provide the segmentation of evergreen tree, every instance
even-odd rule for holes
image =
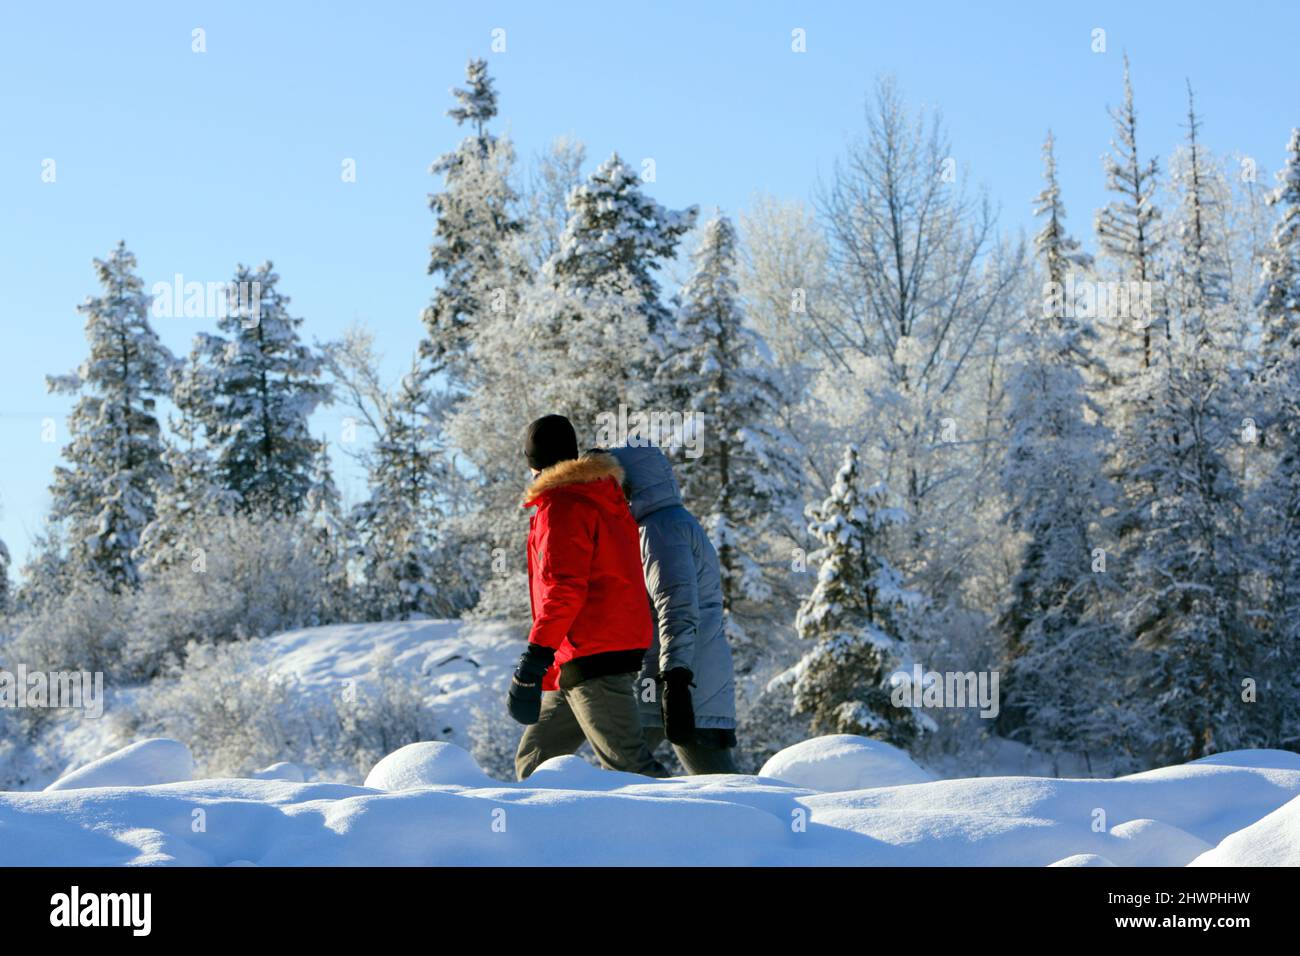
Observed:
[[[920,604],[920,595],[904,587],[901,577],[885,557],[890,528],[904,521],[903,512],[885,506],[886,490],[881,486],[862,488],[856,447],[849,444],[829,497],[811,513],[810,531],[823,545],[809,559],[820,562],[816,587],[799,609],[795,624],[800,637],[816,644],[796,666],[793,692],[795,712],[811,714],[815,733],[849,733],[879,738],[902,747],[910,745],[930,723],[914,709],[894,706],[888,679],[899,669],[910,665],[910,653],[903,635],[903,610]]]
[[[1269,201],[1280,208],[1262,270],[1261,285],[1256,301],[1263,331],[1261,373],[1252,390],[1256,402],[1265,412],[1266,473],[1254,496],[1251,511],[1256,519],[1260,574],[1264,580],[1263,625],[1252,669],[1259,683],[1260,741],[1255,744],[1294,749],[1300,737],[1300,333],[1300,127],[1291,131],[1287,161],[1278,175],[1279,185]]]
[[[156,400],[169,394],[168,372],[175,360],[159,340],[147,319],[150,300],[136,271],[136,259],[121,242],[106,259],[94,261],[103,292],[78,308],[86,317],[85,333],[90,347],[88,357],[73,374],[48,378],[52,392],[80,395],[68,421],[72,440],[62,453],[68,464],[57,468],[51,491],[54,520],[67,519],[70,558],[75,568],[114,591],[139,584],[139,571],[134,555],[141,533],[154,515],[154,489],[165,471]]]
[[[215,453],[217,473],[225,487],[239,495],[243,508],[290,514],[299,512],[311,483],[311,468],[320,446],[308,430],[308,418],[319,404],[330,401],[330,388],[320,381],[321,359],[299,340],[298,329],[304,320],[290,316],[286,308],[290,300],[277,289],[279,278],[268,261],[254,271],[240,264],[230,290],[230,306],[217,325],[229,338],[205,334],[198,336],[192,357],[196,380],[208,391],[199,398],[195,412]]]
[[[697,206],[681,211],[667,210],[642,192],[640,178],[614,153],[569,197],[569,217],[556,254],[546,267],[558,287],[609,297],[629,303],[632,310],[644,321],[644,332],[654,344],[670,316],[660,298],[660,287],[654,275],[664,261],[672,258],[681,239],[695,225]]]
[[[1068,234],[1064,226],[1065,210],[1061,199],[1054,148],[1054,137],[1050,129],[1042,149],[1044,161],[1044,188],[1034,200],[1034,214],[1045,221],[1035,239],[1035,248],[1041,261],[1046,281],[1064,287],[1069,273],[1092,267],[1092,257],[1081,251],[1080,243]]]
[[[369,614],[378,619],[405,619],[415,615],[445,616],[457,612],[455,581],[444,581],[444,567],[436,535],[441,513],[438,480],[442,461],[430,425],[428,375],[414,363],[410,372],[403,378],[395,396],[383,411],[382,431],[374,447],[369,468],[370,497],[356,508],[354,518],[360,536],[362,569],[365,580],[365,603]]]
[[[1100,420],[1101,410],[1088,398],[1080,367],[1089,364],[1095,334],[1089,322],[1075,318],[1062,308],[1046,308],[1031,317],[1019,347],[1022,359],[1009,376],[1008,440],[1001,483],[1009,504],[1004,520],[1022,539],[1010,597],[996,622],[1003,645],[1003,684],[1007,697],[998,719],[998,730],[1046,751],[1097,753],[1115,741],[1120,722],[1110,705],[1114,696],[1097,691],[1124,673],[1118,636],[1106,613],[1112,575],[1095,565],[1094,549],[1106,547],[1104,516],[1117,504],[1114,490],[1105,477],[1103,450],[1110,438]],[[1044,148],[1046,188],[1036,199],[1035,211],[1045,224],[1034,240],[1044,277],[1063,284],[1068,272],[1088,262],[1065,230],[1050,134]]]
[[[1184,317],[1198,318],[1227,303],[1229,298],[1227,257],[1219,242],[1222,231],[1222,212],[1214,185],[1215,173],[1198,138],[1200,123],[1195,111],[1194,94],[1188,84],[1188,116],[1186,153],[1176,170],[1175,185],[1181,197],[1181,207],[1175,229],[1176,253],[1174,280],[1177,291],[1175,305]],[[1206,330],[1194,328],[1183,331],[1197,338]]]
[[[331,605],[328,610],[332,619],[339,619],[347,614],[349,602],[348,563],[353,545],[354,530],[350,519],[344,512],[340,496],[334,480],[327,442],[323,435],[313,465],[312,482],[305,501],[304,514],[314,561],[320,570]]]
[[[1114,321],[1114,346],[1118,357],[1131,364],[1134,351],[1140,368],[1150,367],[1153,356],[1152,328],[1159,320],[1160,308],[1153,292],[1160,280],[1158,261],[1162,243],[1159,231],[1160,210],[1154,204],[1159,166],[1155,158],[1142,162],[1137,141],[1137,119],[1127,54],[1124,59],[1124,104],[1111,112],[1116,128],[1116,139],[1111,142],[1115,151],[1104,158],[1107,187],[1117,198],[1097,213],[1095,226],[1101,251],[1119,267],[1119,280],[1153,284],[1151,315],[1130,307],[1131,314],[1110,316]],[[1135,336],[1140,340],[1136,346],[1130,343]],[[1113,362],[1114,370],[1119,371],[1120,362]]]
[[[9,570],[11,561],[10,554],[4,542],[0,539],[0,616],[7,615],[10,610],[10,589]]]
[[[765,601],[772,592],[763,577],[764,536],[791,529],[802,475],[796,442],[779,427],[780,392],[765,344],[746,324],[736,285],[737,237],[731,222],[721,215],[705,225],[701,242],[694,254],[695,271],[681,293],[682,306],[666,338],[668,353],[658,372],[658,380],[681,397],[683,410],[691,412],[697,433],[676,448],[684,500],[710,531],[722,567],[724,608],[729,614],[739,600]],[[700,457],[685,457],[684,448],[699,447]]]
[[[1300,328],[1300,126],[1291,132],[1286,163],[1278,174],[1279,186],[1269,202],[1280,208],[1280,213],[1264,263],[1261,287],[1256,299],[1262,327],[1261,347],[1266,365],[1279,361],[1289,361],[1297,347],[1297,332]]]
[[[437,218],[428,271],[442,281],[423,317],[426,335],[420,349],[432,368],[464,375],[463,365],[471,351],[472,330],[491,313],[501,313],[515,306],[510,300],[513,286],[526,272],[515,245],[524,228],[515,211],[517,197],[509,181],[515,155],[509,141],[499,139],[487,131],[487,124],[497,113],[496,94],[484,60],[470,60],[467,68],[468,88],[451,90],[460,104],[447,112],[459,125],[470,124],[475,133],[432,164],[429,172],[443,177],[444,191],[429,196],[429,206]]]

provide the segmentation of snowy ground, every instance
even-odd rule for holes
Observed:
[[[336,693],[347,680],[365,681],[379,655],[420,679],[445,741],[412,745],[379,761],[362,785],[324,783],[316,769],[279,763],[243,779],[199,779],[186,744],[174,740],[111,741],[110,722],[86,721],[61,737],[63,774],[43,792],[0,792],[0,865],[267,865],[588,864],[633,865],[1300,865],[1300,755],[1276,751],[1244,751],[1116,779],[1058,779],[1023,774],[944,780],[883,743],[850,737],[828,737],[804,742],[773,757],[758,776],[713,776],[660,781],[597,770],[576,756],[549,761],[526,783],[503,783],[486,776],[466,751],[469,717],[475,705],[498,706],[518,649],[518,637],[494,625],[417,622],[316,628],[259,641],[259,657],[310,693]],[[138,687],[121,694],[119,708],[150,689]]]
[[[1274,751],[1246,751],[1112,780],[1061,780],[1019,777],[935,780],[887,745],[859,738],[829,737],[805,742],[775,756],[759,777],[725,775],[658,781],[594,768],[576,756],[549,760],[526,783],[504,784],[484,776],[467,753],[451,743],[414,744],[382,760],[363,786],[298,782],[299,768],[281,766],[263,775],[290,778],[185,780],[193,765],[183,745],[161,739],[140,743],[81,771],[72,789],[0,794],[0,865],[1029,865],[1300,865],[1300,755]]]

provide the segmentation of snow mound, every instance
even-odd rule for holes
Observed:
[[[1297,797],[1253,824],[1228,836],[1215,847],[1196,857],[1188,866],[1300,866],[1300,797]]]
[[[301,783],[305,781],[306,777],[301,767],[291,762],[281,761],[255,772],[250,775],[251,779],[270,780],[284,780]]]
[[[1117,865],[1105,857],[1096,854],[1087,853],[1083,854],[1076,854],[1050,864],[1051,867],[1113,867]]]
[[[1180,828],[1154,819],[1135,819],[1111,828],[1110,834],[1117,842],[1115,848],[1106,855],[1120,866],[1185,866],[1202,853],[1211,848],[1211,844]]]
[[[881,741],[853,735],[828,735],[804,741],[782,750],[769,759],[760,770],[759,776],[772,778],[820,792],[840,792],[927,782],[935,778],[918,766],[904,751]]]
[[[135,787],[192,780],[194,775],[194,760],[188,747],[182,742],[167,738],[150,738],[132,744],[64,775],[44,789],[48,791],[56,791],[105,787]]]
[[[1291,771],[1300,770],[1300,754],[1276,749],[1230,751],[1205,757],[1191,762],[1190,765],[1239,767],[1261,769],[1287,770]]]
[[[364,783],[365,788],[388,791],[400,791],[432,786],[487,786],[494,783],[481,769],[470,754],[456,745],[437,741],[426,741],[407,745],[381,759],[371,770]]]

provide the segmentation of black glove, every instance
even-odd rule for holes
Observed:
[[[553,663],[556,650],[531,643],[520,658],[511,682],[508,694],[508,709],[514,720],[525,725],[535,724],[539,721],[542,693],[542,679]]]
[[[695,736],[695,718],[691,693],[693,674],[689,669],[678,667],[669,670],[663,674],[660,699],[665,735],[671,744],[684,745],[691,743]]]

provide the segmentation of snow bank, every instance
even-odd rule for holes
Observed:
[[[225,779],[28,793],[0,793],[0,865],[726,865],[965,865],[1098,866],[1300,862],[1300,767],[1289,757],[1248,752],[1110,780],[1003,777],[927,781],[825,792],[767,777],[724,775],[660,780],[597,770],[576,757],[553,758],[522,783],[498,783],[484,777],[468,755],[449,744],[427,743],[401,749],[376,765],[366,787],[272,779]],[[778,767],[815,768],[833,786],[874,782],[865,753],[885,754],[848,738],[806,742],[773,758]]]
[[[48,786],[45,791],[55,791],[103,787],[142,786],[192,780],[194,773],[194,760],[188,747],[182,742],[165,738],[151,738],[134,743],[66,774]]]
[[[401,791],[422,787],[443,785],[468,787],[494,785],[493,781],[480,768],[469,753],[454,745],[442,742],[420,742],[405,746],[380,760],[370,772],[364,783],[365,788],[388,791]]]
[[[915,764],[905,752],[882,741],[851,735],[828,735],[804,741],[783,750],[768,760],[761,769],[759,775],[824,792],[848,791],[933,781],[933,776]]]
[[[1191,862],[1191,866],[1300,866],[1300,798],[1292,800],[1254,824],[1228,836],[1215,847],[1199,856]]]

